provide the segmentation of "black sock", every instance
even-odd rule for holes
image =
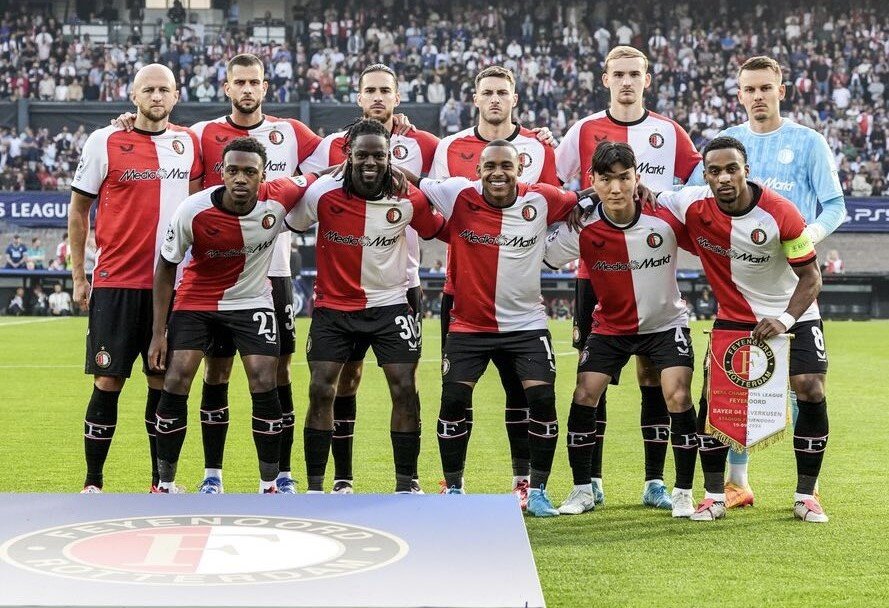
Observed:
[[[390,431],[393,452],[396,478],[396,492],[410,492],[413,473],[417,469],[416,458],[420,437],[419,431],[407,432]]]
[[[224,450],[229,422],[228,383],[210,384],[203,382],[200,415],[205,468],[222,469],[223,465]]]
[[[295,418],[292,393],[292,384],[286,384],[288,385],[278,386],[277,389],[282,415],[282,429],[280,442],[279,472],[291,472],[291,465],[292,447],[294,440],[294,432]]]
[[[357,408],[355,395],[335,396],[333,404],[334,427],[332,437],[331,450],[334,462],[335,470],[334,478],[338,480],[353,480],[352,464],[354,428]]]
[[[419,458],[421,450],[422,427],[420,395],[417,391],[415,398],[415,402],[417,414],[418,428],[418,436],[415,448],[416,449],[416,453],[413,459],[414,465],[414,470],[412,474],[412,480],[419,480],[418,467]]]
[[[697,419],[697,428],[699,453],[704,479],[705,491],[721,495],[725,491],[724,486],[725,468],[729,447],[718,439],[705,432],[708,404],[707,400],[702,396],[699,402],[699,409]]]
[[[531,488],[538,488],[547,483],[558,441],[558,425],[555,398],[554,386],[550,384],[531,386],[525,390],[530,411],[529,428],[529,439],[531,455],[530,484]]]
[[[261,393],[251,393],[252,407],[252,420],[253,438],[257,453],[261,480],[267,482],[276,480],[278,474],[280,453],[281,449],[282,415],[277,388]]]
[[[333,430],[322,430],[304,427],[304,450],[306,465],[308,490],[315,491],[323,491],[324,480],[328,456],[330,452]]]
[[[669,443],[670,427],[670,418],[663,395],[661,387],[655,387],[641,386],[641,408],[640,423],[644,444],[645,466],[645,480],[664,479],[664,464]]]
[[[606,400],[607,389],[601,396],[596,411],[596,440],[593,446],[592,457],[591,478],[602,479],[603,475],[602,467],[604,439],[607,421]]]
[[[466,412],[471,410],[473,388],[462,383],[448,382],[443,385],[440,410],[437,429],[438,441],[444,476],[448,487],[462,487],[462,480],[466,454],[466,448],[469,438],[469,432],[467,422],[465,418]]]
[[[519,378],[512,369],[505,369],[501,374],[501,380],[506,394],[505,413],[505,424],[510,450],[512,467],[514,476],[528,476],[530,467],[530,451],[528,429],[529,410],[524,389]]]
[[[156,420],[156,412],[162,393],[161,389],[156,389],[148,387],[146,402],[145,417],[145,426],[148,439],[151,460],[152,480],[152,485],[155,486],[159,483],[159,476],[157,468]]]
[[[794,448],[797,466],[798,480],[796,492],[800,494],[813,495],[822,464],[829,436],[829,426],[826,399],[816,402],[798,400],[799,413],[794,432]]]
[[[591,472],[592,454],[596,439],[595,433],[596,429],[596,408],[587,406],[572,402],[567,423],[567,444],[568,458],[573,477],[573,484],[578,485],[590,484]]]
[[[696,416],[693,406],[689,410],[679,413],[671,413],[671,436],[676,472],[675,488],[692,490],[698,446],[698,441],[696,431]]]
[[[187,401],[188,395],[181,395],[170,393],[164,390],[157,408],[156,438],[157,444],[159,481],[168,483],[174,481],[177,465],[186,434],[187,422]]]
[[[94,386],[84,420],[84,447],[87,470],[84,485],[93,485],[101,488],[103,484],[103,471],[104,465],[116,427],[120,391],[104,391]]]

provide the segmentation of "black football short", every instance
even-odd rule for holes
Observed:
[[[593,312],[598,301],[591,280],[587,278],[578,278],[575,282],[575,305],[574,312],[572,344],[574,348],[580,351],[585,347],[587,339],[591,332]]]
[[[632,355],[646,355],[658,370],[674,367],[694,367],[694,355],[689,328],[676,328],[650,334],[618,335],[590,334],[580,357],[577,373],[596,372],[619,378],[621,371]]]
[[[352,357],[362,349],[372,348],[379,365],[402,363],[418,363],[420,356],[420,333],[411,310],[406,303],[387,306],[375,307],[357,311],[341,311],[320,307],[314,307],[306,348],[308,361],[344,362],[359,360]]]
[[[291,280],[286,277],[268,277],[271,283],[273,304],[280,336],[280,355],[292,355],[295,351],[295,328],[293,312],[293,293]],[[231,335],[221,325],[213,329],[205,355],[212,358],[233,358],[237,350],[235,343]]]
[[[422,290],[420,286],[416,286],[408,289],[406,295],[409,308],[413,311],[416,330],[417,330],[420,347],[422,347],[422,321],[423,317],[422,294]],[[355,342],[353,350],[348,359],[349,362],[356,362],[363,361],[370,346],[370,343],[366,341]]]
[[[790,342],[789,376],[808,374],[826,374],[828,369],[828,358],[823,330],[823,323],[821,319],[798,322],[786,332],[795,336]],[[755,325],[717,320],[714,324],[713,329],[719,329],[751,331]]]
[[[147,354],[151,339],[153,316],[152,289],[105,288],[100,287],[92,289],[90,298],[86,347],[85,374],[129,378],[136,358],[141,355],[143,360],[143,372],[147,375],[159,375],[150,371],[147,364]]]
[[[171,314],[168,324],[168,351],[181,350],[199,350],[207,353],[211,339],[221,334],[227,334],[231,337],[237,351],[241,356],[252,355],[279,356],[279,329],[276,315],[272,309],[251,309],[228,311],[175,311]]]
[[[496,357],[502,365],[510,365],[522,381],[540,381],[550,383],[555,382],[555,360],[550,335],[547,330],[531,330],[500,333],[475,333],[451,332],[448,336],[442,359],[442,374],[444,382],[476,382],[481,377],[490,361]]]

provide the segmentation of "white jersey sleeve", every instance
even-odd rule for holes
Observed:
[[[193,242],[192,222],[194,218],[194,207],[186,203],[177,208],[166,231],[160,251],[161,257],[170,263],[179,264],[184,260]]]
[[[86,141],[71,185],[73,190],[93,197],[97,196],[108,171],[109,162],[107,148],[108,137],[113,132],[111,126],[93,132]]]
[[[557,176],[562,183],[566,183],[578,175],[580,171],[579,138],[582,123],[577,122],[568,130],[558,147],[554,150]]]
[[[436,148],[431,168],[429,172],[429,178],[436,179],[442,179],[450,177],[447,158],[449,142],[451,138],[447,138],[442,140]]]
[[[326,193],[330,188],[329,183],[333,178],[326,176],[322,176],[317,180],[308,188],[300,201],[285,217],[284,222],[286,227],[295,232],[303,232],[307,230],[318,221],[318,204],[322,194]]]
[[[424,193],[431,203],[446,219],[450,219],[459,193],[467,188],[472,186],[473,182],[466,178],[462,177],[454,177],[442,180],[428,179],[422,179],[419,184],[420,190]]]
[[[553,269],[558,269],[570,262],[577,260],[580,254],[579,233],[572,230],[566,225],[563,224],[556,229],[547,237],[544,262],[547,266]]]

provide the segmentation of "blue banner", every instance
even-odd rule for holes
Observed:
[[[58,192],[26,191],[24,192],[0,192],[0,220],[22,227],[56,227],[63,228],[67,226],[68,208],[70,201],[70,192]]]
[[[836,232],[845,232],[878,233],[889,232],[889,198],[846,198],[846,218],[843,224],[838,228]]]

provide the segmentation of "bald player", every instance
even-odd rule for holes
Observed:
[[[148,394],[145,411],[152,465],[152,492],[158,482],[154,432],[155,414],[163,383],[163,375],[151,374],[147,362],[152,326],[152,282],[159,249],[176,206],[200,186],[203,168],[195,135],[190,130],[168,123],[168,118],[179,97],[174,75],[168,67],[153,63],[137,71],[130,97],[136,107],[135,127],[130,133],[114,125],[99,129],[89,135],[73,180],[68,228],[70,236],[75,300],[83,310],[89,309],[85,372],[93,377],[93,386],[84,421],[85,454],[87,467],[83,493],[100,493],[103,488],[103,468],[117,424],[118,399],[136,358],[141,354],[148,383]],[[90,286],[84,268],[85,244],[89,229],[89,209],[96,204],[97,261]]]

